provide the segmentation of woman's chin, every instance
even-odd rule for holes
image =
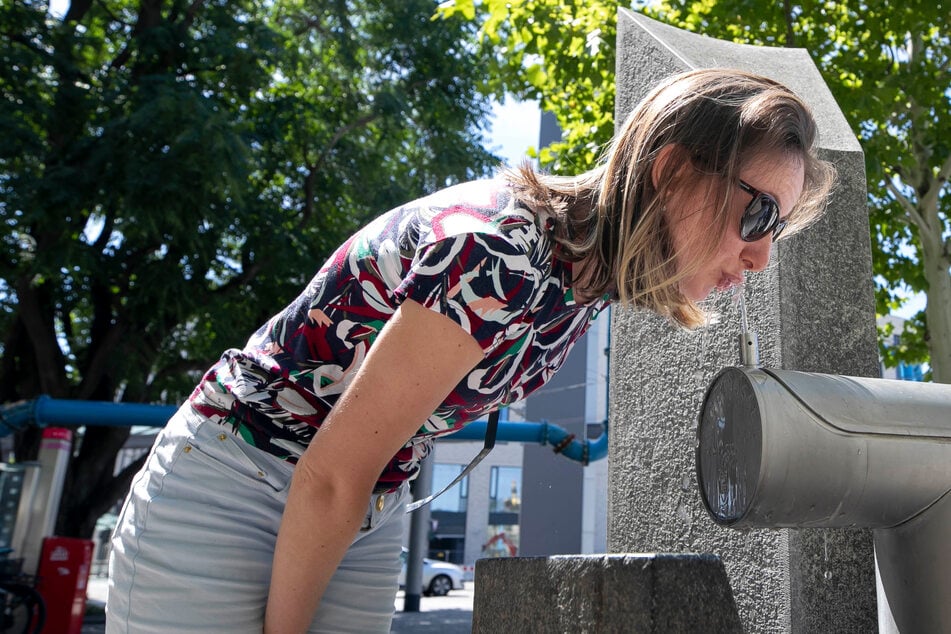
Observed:
[[[715,289],[715,286],[704,286],[702,287],[682,288],[681,291],[685,297],[695,303],[706,301]]]

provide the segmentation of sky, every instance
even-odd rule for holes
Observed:
[[[522,102],[508,99],[504,102],[493,104],[493,115],[487,148],[498,155],[510,166],[515,166],[525,157],[527,148],[538,146],[540,126],[540,111],[536,102]]]

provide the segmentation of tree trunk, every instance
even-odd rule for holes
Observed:
[[[89,426],[85,430],[79,452],[73,457],[68,473],[58,517],[57,534],[70,537],[91,538],[98,518],[110,510],[125,494],[134,472],[129,468],[113,478],[117,454],[130,435],[130,427],[111,427]]]
[[[945,224],[939,212],[941,192],[951,173],[951,158],[946,159],[934,174],[930,169],[926,153],[916,152],[919,164],[926,167],[920,170],[915,189],[919,196],[917,208],[917,222],[921,247],[920,255],[922,271],[927,284],[927,303],[925,311],[927,330],[926,342],[929,350],[933,381],[939,383],[951,383],[951,270],[951,240],[946,240],[944,233]],[[925,147],[925,143],[918,143],[916,147]]]
[[[951,383],[951,276],[949,270],[951,259],[945,252],[941,235],[926,237],[922,236],[923,272],[928,285],[926,313],[928,344],[934,381],[940,383]]]

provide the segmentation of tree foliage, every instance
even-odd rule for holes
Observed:
[[[926,292],[928,307],[908,323],[900,347],[881,347],[887,363],[930,361],[935,381],[951,382],[951,117],[951,39],[948,28],[951,17],[947,0],[912,0],[898,4],[883,0],[764,3],[756,0],[668,0],[649,3],[645,11],[658,20],[713,37],[750,44],[803,47],[810,53],[860,141],[866,154],[877,308],[881,315],[899,309],[908,294]],[[441,15],[465,14],[479,23],[484,43],[504,59],[498,73],[502,89],[524,97],[539,97],[543,108],[556,113],[566,142],[552,149],[557,156],[542,155],[555,170],[577,171],[589,167],[595,148],[609,140],[612,130],[615,15],[621,3],[611,0],[566,3],[561,0],[487,0],[477,4],[470,0],[456,0],[442,4]],[[583,50],[576,43],[598,41],[598,46]]]
[[[482,126],[489,110],[472,24],[462,19],[432,22],[433,5],[425,0],[380,3],[364,0],[74,0],[59,17],[43,1],[11,0],[0,5],[0,325],[3,335],[0,374],[0,404],[46,395],[61,398],[174,404],[186,397],[205,368],[227,347],[240,346],[254,328],[295,295],[329,253],[355,227],[388,208],[450,182],[482,175],[496,162],[483,148]],[[60,516],[59,534],[90,535],[96,519],[124,493],[137,462],[114,478],[112,463],[129,430],[88,426],[75,451]],[[37,432],[17,433],[17,457],[28,458],[37,445]]]
[[[617,2],[597,0],[593,2],[564,2],[556,0],[484,0],[452,0],[441,3],[437,16],[446,19],[462,16],[479,24],[480,43],[486,52],[488,85],[497,98],[508,93],[520,99],[538,100],[543,110],[554,113],[562,131],[562,141],[537,151],[541,162],[556,172],[577,173],[592,166],[613,134],[615,86],[614,79]]]

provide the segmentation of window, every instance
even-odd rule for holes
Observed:
[[[429,557],[462,565],[464,559],[469,476],[432,501],[429,537]],[[455,479],[465,467],[461,464],[437,463],[433,465],[433,492],[441,491]]]
[[[468,476],[431,502],[431,509],[452,512],[465,512],[467,508],[468,490]],[[433,477],[432,492],[440,491],[451,483],[462,471],[465,466],[458,464],[450,464],[436,463],[433,468]]]
[[[521,502],[520,494],[521,484],[521,467],[504,467],[496,466],[491,469],[490,484],[490,512],[501,512],[518,513]]]
[[[488,538],[482,549],[482,557],[507,557],[517,555],[519,546],[519,518],[521,503],[522,467],[512,467],[496,466],[492,468],[490,477]]]

